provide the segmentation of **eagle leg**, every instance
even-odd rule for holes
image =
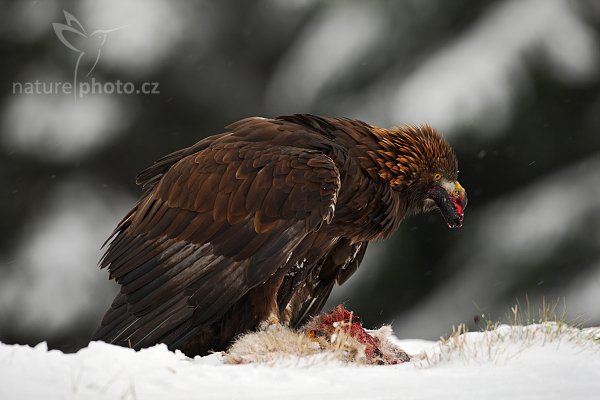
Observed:
[[[250,300],[254,306],[254,310],[259,310],[257,326],[258,330],[266,330],[272,327],[276,327],[281,325],[281,320],[280,313],[277,301],[277,293],[283,281],[285,274],[285,269],[281,269],[268,280],[266,284],[259,287],[250,292]]]

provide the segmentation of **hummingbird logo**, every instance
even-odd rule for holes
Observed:
[[[73,84],[75,99],[77,99],[77,84],[81,68],[85,74],[84,77],[88,77],[96,67],[100,58],[103,46],[106,42],[109,33],[117,31],[125,27],[121,27],[105,30],[96,30],[88,34],[82,24],[73,15],[68,12],[63,10],[66,22],[66,24],[58,23],[53,23],[52,26],[59,40],[69,49],[79,54],[75,65],[73,79]]]

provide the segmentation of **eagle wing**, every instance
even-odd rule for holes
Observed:
[[[174,348],[183,339],[215,321],[250,289],[263,283],[288,261],[291,253],[304,237],[332,220],[340,184],[340,174],[332,159],[319,151],[287,146],[266,147],[264,143],[237,139],[223,134],[208,144],[200,142],[195,147],[197,151],[180,152],[158,161],[154,174],[149,170],[141,174],[143,182],[148,182],[144,196],[118,226],[101,263],[121,286],[121,290],[93,338],[138,348],[162,342]]]

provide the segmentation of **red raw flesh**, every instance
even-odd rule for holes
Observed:
[[[455,196],[450,196],[452,202],[458,215],[462,218],[461,219],[464,217],[464,213],[462,205],[462,198],[454,197]]]
[[[401,363],[403,360],[391,359],[385,356],[381,348],[381,343],[379,339],[370,335],[363,327],[361,322],[355,321],[359,319],[341,305],[339,305],[330,312],[319,316],[316,320],[316,324],[313,324],[314,328],[311,332],[312,335],[322,334],[330,337],[336,333],[336,329],[339,329],[339,323],[346,324],[346,332],[351,336],[366,346],[365,350],[365,354],[370,363],[381,363],[394,364]]]

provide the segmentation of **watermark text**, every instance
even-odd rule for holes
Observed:
[[[42,81],[38,80],[23,82],[12,82],[12,95],[75,95],[80,98],[89,95],[140,95],[151,95],[160,94],[159,82],[145,82],[138,84],[132,82],[117,80],[113,82],[101,82],[92,77],[89,81],[72,82],[54,81]]]

